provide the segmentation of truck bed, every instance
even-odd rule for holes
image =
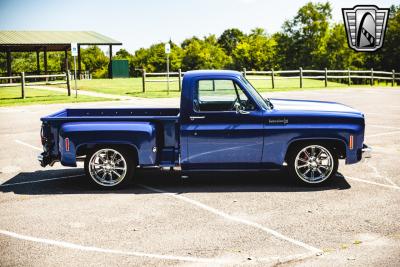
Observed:
[[[94,121],[105,120],[122,120],[126,121],[133,120],[159,121],[161,120],[172,121],[170,120],[177,121],[179,118],[179,108],[110,108],[100,109],[95,108],[91,109],[65,109],[40,119],[44,122],[53,121],[89,121],[96,120]]]
[[[179,114],[180,110],[177,108],[105,108],[101,109],[97,108],[91,109],[65,109],[40,119],[43,121],[42,130],[47,139],[52,140],[48,145],[52,148],[51,152],[44,155],[44,166],[53,160],[60,157],[58,147],[60,128],[67,123],[86,122],[89,124],[96,122],[113,124],[117,122],[147,122],[152,123],[155,127],[156,134],[154,134],[155,142],[158,148],[157,164],[164,165],[173,166],[177,158],[177,154],[179,150]]]

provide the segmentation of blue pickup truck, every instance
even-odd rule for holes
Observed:
[[[192,171],[255,170],[287,169],[291,177],[306,184],[320,184],[335,176],[338,168],[338,159],[345,159],[346,164],[356,163],[370,154],[370,148],[364,144],[364,136],[365,122],[363,113],[344,105],[332,102],[277,99],[264,99],[241,73],[233,71],[211,71],[191,71],[184,74],[180,108],[154,108],[66,109],[42,118],[41,138],[44,150],[38,157],[42,167],[58,161],[65,166],[77,166],[78,159],[84,161],[84,166],[87,177],[96,185],[101,187],[114,188],[126,185],[135,174],[136,168],[163,168],[170,169],[179,168],[184,173]]]

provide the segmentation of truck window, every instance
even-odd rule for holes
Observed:
[[[195,99],[194,107],[196,111],[231,111],[235,110],[234,103],[238,101],[246,110],[253,110],[254,107],[238,85],[232,80],[198,80],[197,99]]]

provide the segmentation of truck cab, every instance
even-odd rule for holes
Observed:
[[[42,141],[44,150],[39,159],[43,166],[59,161],[66,166],[76,166],[76,160],[84,160],[86,173],[90,180],[100,187],[119,187],[125,185],[133,177],[136,168],[160,167],[167,168],[180,168],[183,172],[223,170],[255,170],[288,169],[290,176],[305,184],[322,184],[335,176],[340,159],[344,159],[346,164],[353,164],[368,156],[370,149],[364,143],[364,131],[365,127],[364,114],[350,107],[332,102],[279,99],[264,99],[239,71],[187,71],[183,77],[180,109],[67,109],[46,117],[42,118]]]

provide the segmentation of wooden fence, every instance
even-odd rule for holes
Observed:
[[[303,70],[301,67],[297,70],[282,70],[274,71],[276,70],[264,71],[249,71],[244,68],[242,72],[245,77],[249,80],[262,80],[271,81],[272,88],[275,88],[275,81],[282,79],[299,79],[299,88],[303,88],[303,79],[314,79],[323,80],[326,88],[328,85],[328,80],[337,79],[345,79],[347,84],[351,86],[353,79],[364,79],[368,80],[370,85],[372,86],[376,80],[385,80],[390,82],[393,87],[397,81],[400,81],[400,73],[396,73],[393,69],[391,72],[383,71],[376,71],[372,69],[368,70],[329,70],[325,68],[324,70]],[[161,82],[167,83],[167,78],[168,73],[164,72],[152,73],[147,73],[146,70],[142,70],[142,91],[146,93],[146,83]],[[168,80],[171,82],[179,82],[179,91],[181,91],[181,84],[184,73],[179,68],[178,72],[170,72],[169,76],[174,78]],[[161,79],[146,79],[150,77],[157,77]]]
[[[67,84],[67,92],[69,97],[71,95],[70,84],[70,73],[69,71],[66,73],[57,74],[39,75],[26,75],[22,72],[18,75],[3,77],[0,76],[0,80],[9,80],[9,83],[0,83],[0,87],[21,86],[21,98],[25,98],[25,87],[31,85],[46,85],[63,84]],[[30,82],[30,80],[35,80],[35,82]],[[43,80],[38,82],[37,80]]]
[[[329,86],[328,85],[328,79],[345,79],[347,84],[350,85],[352,84],[352,79],[364,79],[369,80],[370,86],[374,85],[374,80],[382,80],[391,81],[391,85],[394,86],[395,82],[400,80],[400,73],[396,73],[394,69],[392,72],[382,71],[376,71],[372,69],[368,70],[329,70],[325,68],[324,70],[303,70],[301,67],[297,70],[284,70],[274,71],[273,69],[269,71],[248,71],[245,69],[243,69],[243,73],[245,77],[249,80],[271,80],[271,84],[272,88],[275,88],[275,81],[281,79],[299,79],[299,88],[303,88],[303,79],[317,79],[324,80],[325,87]],[[258,77],[250,77],[255,75]],[[266,77],[260,77],[261,75]]]
[[[178,82],[178,86],[180,92],[182,88],[182,79],[184,72],[182,72],[180,68],[177,72],[168,72],[170,73],[165,72],[151,73],[147,73],[145,69],[143,69],[142,72],[142,92],[146,92],[146,83],[150,83],[154,82],[157,83],[161,82],[165,83],[170,82],[168,83],[174,82]],[[146,79],[149,77],[165,77],[165,79]]]

